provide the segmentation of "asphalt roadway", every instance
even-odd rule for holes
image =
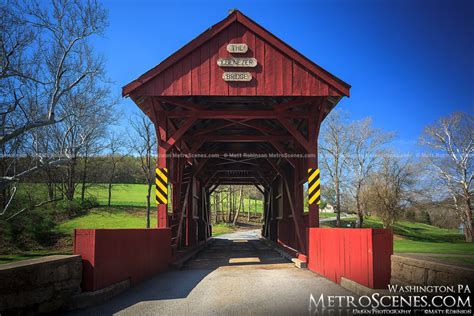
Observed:
[[[70,314],[77,315],[240,315],[309,315],[310,294],[317,300],[323,292],[326,295],[353,295],[334,283],[306,269],[298,269],[289,261],[283,258],[259,239],[259,231],[244,231],[220,236],[212,245],[204,250],[191,260],[179,271],[170,271],[149,279],[133,287],[104,303],[89,309],[76,311]]]

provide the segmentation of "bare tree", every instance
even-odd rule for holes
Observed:
[[[454,114],[442,118],[433,124],[425,128],[424,132],[420,140],[422,144],[430,148],[435,152],[427,158],[442,186],[441,190],[447,192],[451,197],[455,211],[460,220],[464,226],[464,232],[466,241],[473,242],[473,226],[472,206],[474,167],[473,161],[474,145],[474,116],[466,113],[452,113]]]
[[[107,128],[114,123],[114,102],[109,96],[109,89],[99,86],[95,78],[91,77],[81,82],[77,89],[68,93],[65,98],[66,103],[62,106],[62,110],[68,113],[63,121],[50,127],[55,137],[55,152],[58,155],[63,155],[67,161],[64,165],[65,173],[63,174],[64,192],[63,192],[68,200],[73,200],[78,180],[78,166],[79,158],[85,154],[85,150],[94,146],[104,140]]]
[[[405,210],[407,206],[414,201],[415,190],[417,177],[416,169],[410,161],[404,161],[400,158],[392,154],[388,154],[383,157],[380,167],[377,172],[372,175],[368,184],[361,193],[366,196],[368,207],[379,216],[383,223],[384,228],[388,228],[392,226],[395,221]]]
[[[109,152],[110,170],[108,185],[108,206],[111,207],[112,190],[113,182],[118,164],[125,158],[127,154],[123,152],[124,144],[123,140],[119,138],[116,134],[112,133],[110,136],[107,146]]]
[[[81,1],[53,0],[50,6],[38,1],[4,1],[0,6],[1,15],[0,40],[1,75],[0,80],[0,102],[1,106],[0,117],[1,124],[0,137],[0,145],[4,153],[15,154],[8,159],[13,162],[20,154],[32,156],[32,165],[19,171],[4,167],[0,176],[0,189],[3,191],[27,176],[44,169],[64,164],[69,159],[62,154],[52,156],[41,154],[32,149],[35,145],[32,132],[64,121],[70,114],[62,108],[67,102],[68,95],[74,94],[83,81],[92,78],[101,78],[103,74],[103,62],[94,52],[90,43],[91,37],[102,34],[107,23],[107,15],[103,7],[95,1]],[[14,144],[22,139],[22,145]],[[14,146],[18,151],[11,151]],[[23,148],[20,153],[17,148]]]
[[[141,113],[133,118],[130,122],[133,132],[134,133],[129,135],[129,145],[132,152],[139,156],[142,171],[147,183],[147,194],[146,198],[147,204],[146,227],[150,228],[150,222],[151,194],[153,185],[155,181],[155,172],[153,154],[156,149],[156,140],[154,127],[148,117]]]
[[[343,181],[348,170],[348,158],[350,150],[349,123],[346,114],[337,110],[332,112],[326,119],[323,124],[321,132],[320,152],[321,156],[322,177],[326,173],[329,180],[329,184],[334,190],[336,206],[335,205],[336,215],[336,226],[340,227],[341,200]]]
[[[350,157],[347,161],[350,171],[349,191],[355,201],[358,218],[358,227],[362,227],[364,218],[364,210],[366,207],[362,192],[364,186],[378,165],[382,160],[381,158],[383,146],[393,138],[392,134],[381,131],[372,127],[372,121],[369,117],[362,120],[354,122],[348,127],[350,140]]]

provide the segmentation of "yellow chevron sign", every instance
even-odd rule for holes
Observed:
[[[168,169],[166,168],[156,168],[156,198],[157,204],[167,204],[168,196]]]
[[[320,169],[318,168],[309,168],[308,171],[308,202],[310,206],[316,202],[319,206],[320,202]]]

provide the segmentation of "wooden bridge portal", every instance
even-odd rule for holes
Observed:
[[[301,254],[307,254],[307,228],[319,226],[319,174],[317,152],[317,142],[320,125],[326,116],[344,96],[349,96],[350,86],[305,57],[240,12],[235,10],[223,20],[213,26],[145,74],[123,87],[123,95],[131,98],[154,123],[158,139],[157,180],[156,186],[158,219],[158,228],[171,228],[171,241],[174,251],[199,244],[211,236],[209,196],[221,184],[255,185],[264,195],[264,213],[263,236],[292,248]],[[304,185],[309,182],[309,213],[304,212]]]

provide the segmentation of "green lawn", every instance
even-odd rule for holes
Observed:
[[[117,208],[97,208],[92,210],[87,215],[80,216],[64,222],[58,225],[56,229],[57,231],[66,235],[70,235],[75,228],[146,228],[146,214],[144,209],[136,210],[129,210]],[[156,211],[152,210],[151,217],[151,227],[157,227],[157,216]]]
[[[406,239],[400,240],[394,240],[394,251],[400,253],[424,253],[447,254],[474,254],[474,244],[461,241],[455,242],[429,242]]]
[[[468,256],[443,256],[439,257],[431,257],[434,259],[440,259],[446,262],[447,263],[461,263],[474,266],[474,257],[472,256],[468,257]]]
[[[218,236],[220,235],[234,232],[236,229],[231,225],[222,223],[220,224],[216,224],[212,225],[212,236]]]
[[[112,188],[112,195],[111,204],[115,206],[137,206],[146,207],[147,184],[114,184]],[[98,184],[91,187],[86,190],[88,196],[94,196],[97,200],[100,205],[107,205],[108,199],[108,189],[107,185],[103,184]],[[155,204],[155,191],[154,193],[155,188],[153,186],[151,196],[151,205],[154,206]]]
[[[112,193],[111,206],[123,206],[146,207],[147,184],[113,184],[112,189]],[[38,201],[42,201],[47,199],[47,189],[45,184],[39,183],[25,183],[19,186],[18,197],[13,201],[17,202],[28,200],[32,198]],[[95,197],[100,205],[107,205],[108,201],[108,184],[88,184],[86,191],[86,197]],[[81,193],[82,185],[78,183],[75,193],[75,198],[79,200]],[[152,187],[151,204],[155,206],[154,191],[154,187]]]
[[[70,255],[72,251],[68,251],[46,250],[32,250],[34,251],[29,251],[8,255],[0,255],[0,264],[4,264],[13,262],[21,260],[32,259],[38,258],[51,255]]]
[[[320,212],[319,215],[320,218],[333,218],[333,217],[335,218],[336,217],[336,213],[332,212]]]

